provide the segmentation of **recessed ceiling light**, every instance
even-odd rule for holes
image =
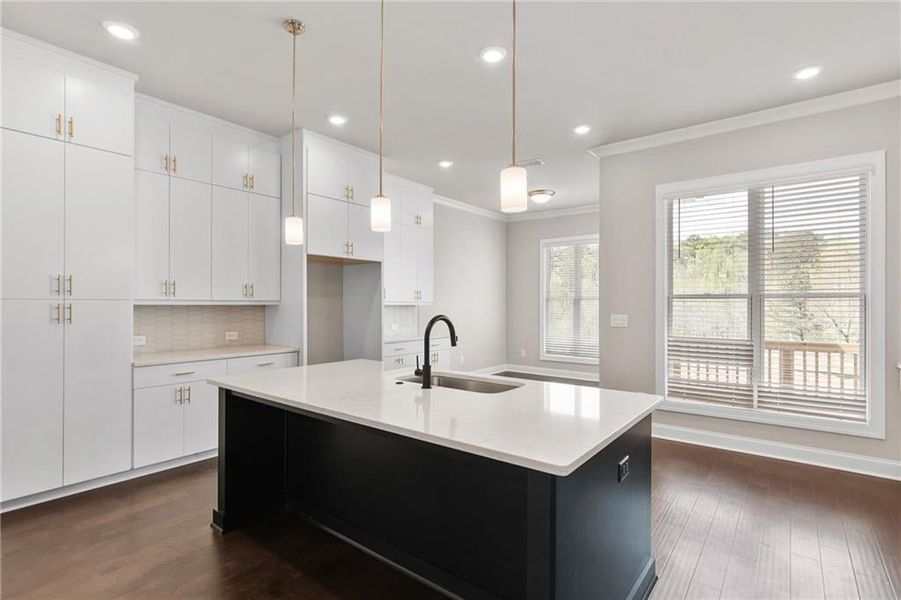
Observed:
[[[555,191],[548,189],[536,189],[528,192],[528,195],[530,199],[537,203],[542,204],[547,202],[555,195]]]
[[[438,163],[439,166],[443,168],[447,169],[453,166],[454,162],[450,160],[440,160]]]
[[[797,80],[807,80],[816,77],[822,71],[822,67],[818,65],[812,65],[800,69],[794,73],[794,78]]]
[[[331,114],[327,116],[327,120],[333,125],[338,126],[343,126],[348,122],[348,118],[346,116],[338,114]]]
[[[139,36],[139,32],[133,27],[124,23],[113,21],[103,21],[102,24],[103,28],[111,35],[119,39],[129,41],[136,40]]]
[[[591,126],[584,124],[577,126],[573,128],[573,132],[579,135],[584,135],[591,131]]]
[[[481,60],[488,63],[496,63],[502,61],[506,56],[507,52],[505,48],[497,46],[490,46],[481,49],[479,53]]]

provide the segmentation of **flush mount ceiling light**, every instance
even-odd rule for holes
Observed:
[[[813,78],[820,74],[822,70],[822,67],[818,65],[812,65],[800,69],[794,73],[793,77],[797,80],[808,80]]]
[[[505,213],[517,213],[526,211],[528,207],[528,190],[526,169],[517,165],[516,156],[516,11],[516,0],[512,0],[512,59],[511,63],[512,81],[512,111],[511,160],[508,167],[500,171],[500,181],[501,211]]]
[[[296,190],[296,47],[297,37],[303,33],[305,29],[304,25],[301,21],[294,19],[288,19],[283,22],[283,28],[292,35],[292,63],[291,86],[291,212],[285,220],[285,243],[289,245],[302,245],[304,241],[304,221],[296,212],[296,201],[297,197]]]
[[[479,52],[479,56],[481,60],[487,63],[497,63],[503,60],[506,56],[507,52],[503,47],[495,46],[489,46],[481,49]]]
[[[379,181],[378,194],[371,199],[370,206],[370,223],[372,232],[391,232],[391,199],[384,194],[383,187],[383,152],[384,128],[383,124],[384,56],[384,22],[385,0],[381,0],[380,7],[380,42],[379,85]]]
[[[443,168],[446,169],[450,168],[455,163],[451,160],[440,160],[439,162],[438,160],[438,165]]]
[[[536,189],[528,192],[528,195],[531,200],[539,204],[543,204],[549,201],[555,194],[555,190],[545,189]]]
[[[574,127],[573,132],[578,135],[585,135],[591,131],[591,126],[586,124],[582,124]]]
[[[137,29],[125,23],[107,20],[102,22],[102,26],[109,34],[118,39],[128,41],[136,40],[140,35]]]
[[[333,125],[338,126],[343,126],[348,122],[348,118],[346,116],[338,114],[331,114],[327,116],[327,120]]]

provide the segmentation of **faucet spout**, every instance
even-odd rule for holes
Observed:
[[[453,323],[446,315],[440,314],[431,318],[425,329],[424,342],[423,364],[421,369],[416,369],[416,375],[421,375],[422,379],[422,389],[431,389],[430,337],[433,326],[437,323],[441,321],[445,322],[448,328],[450,336],[450,342],[452,346],[456,346],[458,340]]]

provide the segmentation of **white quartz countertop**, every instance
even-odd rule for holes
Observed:
[[[140,354],[134,356],[133,366],[138,367],[211,360],[216,360],[292,352],[298,351],[297,347],[291,347],[272,345],[237,345],[194,350],[189,350]]]
[[[213,378],[208,383],[287,406],[354,423],[559,476],[568,475],[651,412],[662,402],[661,396],[580,386],[458,373],[462,376],[492,381],[521,383],[521,387],[501,393],[479,393],[439,387],[424,391],[419,384],[408,382],[398,384],[396,378],[413,374],[398,371],[386,372],[380,361],[354,360]]]

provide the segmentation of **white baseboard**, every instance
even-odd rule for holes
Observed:
[[[208,459],[217,456],[218,451],[214,449],[184,457],[103,477],[96,479],[10,500],[0,503],[0,513],[7,512],[91,490],[141,477]]]
[[[655,423],[652,427],[652,437],[789,461],[895,480],[901,480],[901,461],[896,461],[785,443],[759,439],[679,426]]]
[[[538,367],[511,363],[508,363],[471,371],[480,374],[491,374],[503,371],[512,371],[531,374],[591,381],[599,381],[599,376],[597,372],[587,372],[554,368]]]

